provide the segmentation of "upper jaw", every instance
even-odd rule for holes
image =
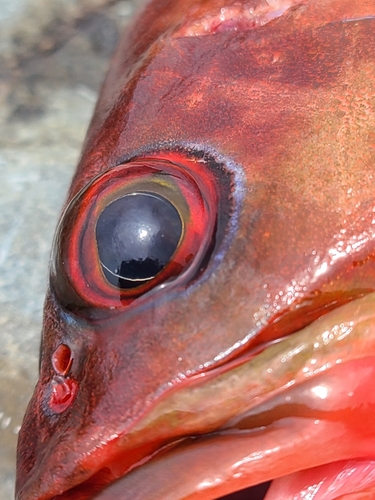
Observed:
[[[299,331],[255,355],[249,353],[236,360],[196,377],[172,391],[149,411],[130,431],[103,445],[102,449],[93,450],[96,466],[72,483],[72,476],[60,469],[61,478],[51,477],[47,456],[18,495],[18,500],[42,500],[75,498],[81,500],[92,498],[107,500],[112,498],[135,499],[141,486],[143,498],[163,499],[212,498],[303,469],[342,459],[369,455],[375,446],[375,425],[370,417],[375,409],[375,402],[368,398],[367,390],[375,371],[375,323],[374,318],[375,292],[336,309]],[[95,497],[98,479],[110,485]],[[315,453],[317,449],[328,449],[324,455]],[[75,468],[83,470],[78,457]],[[131,456],[139,458],[129,467]],[[299,456],[297,461],[290,456]],[[183,471],[190,471],[186,477]]]

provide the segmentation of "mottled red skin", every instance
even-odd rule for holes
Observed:
[[[149,405],[158,400],[180,375],[197,373],[217,356],[251,333],[253,337],[242,349],[298,330],[329,309],[375,289],[375,244],[371,229],[375,199],[375,19],[341,23],[341,19],[375,16],[373,1],[309,1],[258,29],[187,38],[178,37],[182,19],[188,24],[191,5],[198,5],[196,16],[226,2],[162,0],[151,4],[133,30],[125,37],[115,57],[100,98],[69,195],[69,200],[97,174],[135,157],[182,148],[188,151],[205,151],[230,167],[235,182],[239,182],[239,171],[245,175],[237,188],[238,225],[214,272],[208,268],[192,289],[181,285],[167,295],[155,294],[139,308],[124,308],[95,321],[65,312],[51,289],[46,298],[40,377],[20,434],[17,488],[19,492],[37,468],[46,492],[37,494],[38,485],[30,486],[29,494],[18,498],[46,500],[87,478],[97,457],[108,453],[97,447],[121,429],[122,434],[141,418]],[[51,355],[62,342],[71,348],[74,360],[69,376],[80,386],[74,402],[66,411],[56,415],[45,408],[52,375]],[[343,249],[360,237],[366,241],[357,252],[351,246],[343,257],[333,262],[328,252],[343,240]],[[133,453],[128,465],[148,455],[152,446]],[[328,266],[317,278],[312,278],[324,260]]]

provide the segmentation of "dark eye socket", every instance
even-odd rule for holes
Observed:
[[[169,262],[176,250],[182,235],[183,225],[177,209],[164,197],[155,194],[138,192],[126,195],[114,201],[105,208],[99,217],[96,228],[96,237],[99,256],[104,275],[111,284],[121,289],[129,289],[134,288],[154,278]]]

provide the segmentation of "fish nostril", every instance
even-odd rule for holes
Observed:
[[[54,413],[61,413],[67,409],[73,402],[77,393],[78,387],[77,382],[72,379],[68,378],[64,378],[59,376],[55,376],[52,380],[52,390],[50,398],[49,405],[51,409]]]
[[[72,353],[70,347],[65,344],[60,344],[54,352],[51,359],[53,369],[55,373],[51,382],[52,389],[50,394],[49,403],[51,410],[55,413],[61,413],[67,409],[72,404],[78,389],[78,383],[68,376],[70,370],[73,362]]]
[[[54,370],[57,375],[66,376],[71,368],[73,360],[71,350],[68,346],[64,344],[60,344],[55,351],[52,356],[52,366]]]

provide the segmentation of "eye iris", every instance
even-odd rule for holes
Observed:
[[[178,211],[168,200],[158,195],[147,193],[132,193],[113,202],[104,209],[98,220],[96,228],[96,235],[98,251],[103,271],[107,279],[111,284],[124,289],[133,288],[152,279],[168,264],[179,243],[182,232],[182,223]]]

